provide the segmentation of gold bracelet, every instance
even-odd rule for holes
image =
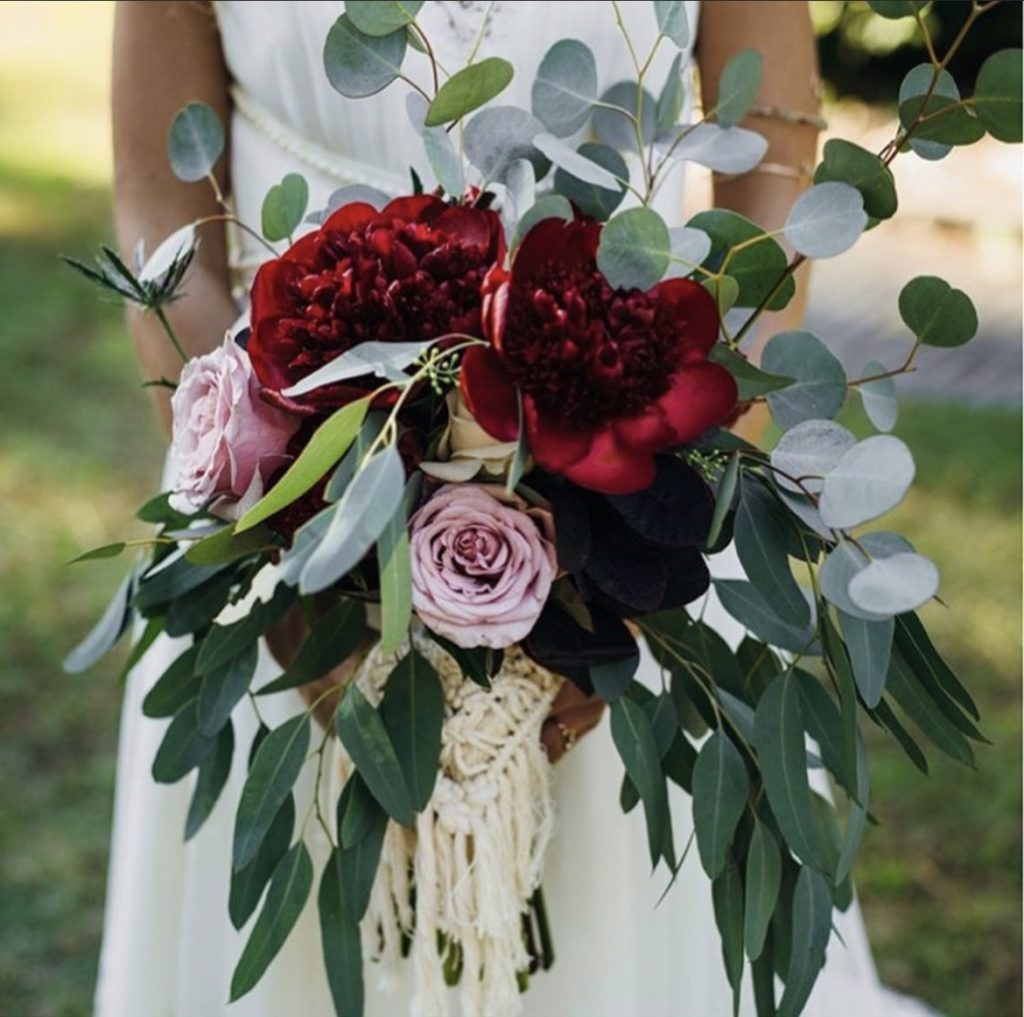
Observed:
[[[819,115],[789,110],[778,107],[752,106],[749,111],[749,115],[769,119],[776,119],[787,123],[814,127],[818,130],[825,130],[828,125],[826,120]]]

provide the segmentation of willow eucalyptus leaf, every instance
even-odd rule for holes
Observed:
[[[595,58],[590,48],[578,39],[561,39],[550,47],[540,63],[532,89],[532,112],[553,136],[562,137],[574,134],[582,128],[588,117],[598,96],[598,78]]]
[[[66,657],[63,662],[63,668],[67,673],[76,674],[87,670],[115,646],[127,630],[133,613],[130,608],[129,602],[134,584],[134,569],[122,581],[98,622],[85,637]]]
[[[158,749],[151,768],[153,779],[159,783],[171,784],[177,782],[202,763],[215,747],[217,738],[205,735],[198,726],[197,700],[189,700],[177,713],[166,731]]]
[[[369,35],[359,30],[347,12],[335,21],[326,38],[323,54],[323,64],[329,82],[336,91],[349,98],[361,98],[380,92],[399,76],[407,45],[407,34],[404,27],[383,36]]]
[[[756,818],[748,852],[745,878],[744,943],[747,956],[752,961],[761,955],[778,896],[781,879],[781,858],[778,845],[770,830]]]
[[[782,649],[814,655],[820,652],[815,637],[812,611],[812,624],[803,629],[788,624],[779,618],[774,606],[765,599],[753,584],[745,580],[715,579],[714,584],[715,591],[726,611],[755,635],[766,642]]]
[[[702,746],[697,758],[693,773],[693,821],[701,862],[709,878],[714,879],[725,869],[728,848],[738,823],[746,806],[749,784],[745,763],[738,749],[722,731],[718,729]]]
[[[792,941],[784,991],[778,1007],[778,1017],[798,1017],[802,1011],[825,960],[826,949],[831,929],[832,901],[831,890],[826,878],[812,868],[801,867],[793,897],[792,914]]]
[[[437,338],[427,340],[387,342],[374,340],[360,343],[338,356],[282,392],[285,396],[296,397],[325,386],[358,377],[375,376],[386,379],[393,379],[414,363],[436,342]]]
[[[840,610],[838,614],[840,628],[848,651],[853,674],[858,690],[868,708],[876,707],[884,690],[892,651],[895,623],[892,617],[876,621],[865,620]]]
[[[860,525],[886,513],[901,502],[912,484],[915,474],[914,459],[905,443],[891,435],[877,435],[860,442],[844,454],[825,477],[819,507],[823,521],[833,528],[844,529]]]
[[[186,819],[184,838],[187,842],[199,831],[213,810],[227,782],[233,761],[235,741],[233,727],[229,722],[220,729],[215,748],[200,764]]]
[[[766,345],[762,359],[762,369],[770,373],[794,378],[795,382],[778,392],[770,393],[767,397],[773,419],[784,431],[804,422],[831,419],[839,412],[846,398],[847,378],[841,363],[822,341],[809,332],[790,331],[777,334]]]
[[[197,703],[199,729],[206,735],[214,736],[229,723],[231,714],[248,690],[256,669],[259,645],[254,641],[237,656],[203,675]]]
[[[329,857],[324,869],[318,894],[318,910],[324,968],[336,1012],[343,1015],[364,1013],[365,995],[361,935],[358,921],[348,917],[341,879],[340,858],[341,852],[336,848]]]
[[[856,188],[847,183],[829,181],[816,184],[801,194],[792,207],[785,223],[784,232],[786,239],[797,252],[809,258],[828,258],[842,253],[854,244],[867,225],[863,196]]]

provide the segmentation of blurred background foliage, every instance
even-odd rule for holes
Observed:
[[[83,549],[141,532],[130,513],[155,487],[162,451],[118,307],[106,303],[56,260],[61,252],[85,256],[110,236],[108,78],[112,3],[0,3],[0,460],[0,779],[4,796],[0,820],[0,1017],[76,1017],[90,1013],[103,903],[121,686],[115,662],[76,679],[61,675],[61,656],[97,615],[119,578],[120,563],[62,564]],[[895,317],[895,291],[914,272],[899,259],[908,244],[930,269],[968,290],[980,306],[982,333],[943,374],[941,354],[910,381],[897,433],[909,442],[919,462],[919,483],[892,523],[942,566],[945,608],[933,604],[926,618],[940,646],[977,695],[992,748],[982,747],[975,772],[935,758],[930,779],[922,777],[881,737],[873,747],[873,807],[881,823],[866,835],[858,886],[882,978],[954,1017],[1010,1017],[1021,1012],[1021,671],[1020,154],[981,144],[934,165],[898,159],[903,210],[893,225],[868,234],[849,256],[824,264],[812,284],[811,324],[826,322],[843,358],[854,370],[881,348],[881,359],[900,362],[907,340]],[[862,105],[893,96],[904,71],[922,58],[906,34],[910,21],[882,21],[861,4],[815,0],[810,4],[821,41],[831,120],[840,134],[863,142],[890,129],[892,109]],[[984,21],[977,45],[954,70],[962,87],[973,79],[979,54],[1019,43],[1021,3],[1008,1]],[[934,3],[928,20],[941,39],[960,24],[965,3]],[[859,406],[851,402],[845,423],[867,432]],[[943,195],[940,222],[934,200],[914,202],[914,194]]]

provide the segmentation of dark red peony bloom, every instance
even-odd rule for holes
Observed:
[[[719,333],[715,301],[701,285],[689,280],[667,280],[646,291],[613,289],[595,264],[601,228],[598,224],[550,219],[539,223],[525,238],[508,273],[496,268],[485,284],[484,331],[492,346],[469,349],[463,360],[461,380],[466,402],[477,421],[498,440],[516,439],[519,409],[516,388],[521,392],[527,440],[537,463],[581,486],[609,494],[626,494],[648,487],[655,475],[654,453],[690,441],[731,414],[738,394],[728,370],[706,359]]]
[[[319,229],[303,237],[281,257],[260,267],[252,287],[252,334],[248,349],[256,374],[272,400],[292,410],[309,414],[333,409],[361,397],[381,383],[368,377],[330,385],[292,399],[280,393],[349,349],[367,341],[419,341],[455,332],[481,334],[481,286],[489,270],[504,259],[504,240],[499,218],[492,211],[447,205],[432,195],[397,198],[379,212],[367,203],[352,203],[334,212]]]

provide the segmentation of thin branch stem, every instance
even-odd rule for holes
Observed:
[[[163,307],[159,305],[155,305],[152,309],[174,348],[180,357],[183,363],[188,363],[190,358],[184,349],[165,313]]]
[[[422,43],[431,66],[431,70],[434,90],[435,94],[439,91],[439,77],[437,60],[432,47],[426,34],[415,20],[411,22],[409,27],[414,30]],[[472,63],[472,54],[470,60],[466,63]],[[425,97],[430,98],[424,93]]]

